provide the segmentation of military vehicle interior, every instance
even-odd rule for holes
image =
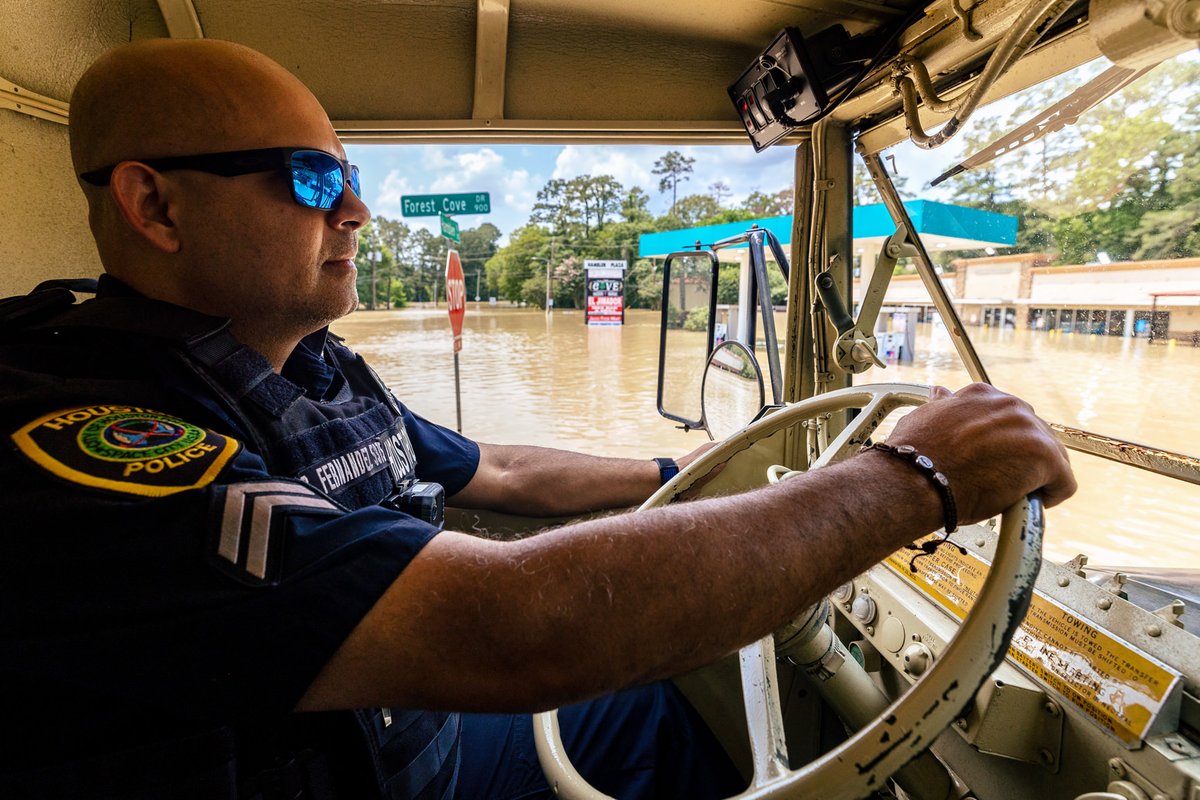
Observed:
[[[1096,60],[1133,72],[1198,47],[1200,2],[1188,0],[934,0],[926,5],[868,0],[352,0],[129,0],[101,3],[1,0],[0,13],[0,150],[4,155],[0,214],[0,290],[5,296],[29,291],[42,280],[101,272],[67,146],[68,97],[78,76],[105,48],[148,37],[223,38],[256,48],[290,69],[315,92],[345,143],[541,143],[777,146],[794,149],[795,202],[786,316],[762,368],[743,350],[724,348],[719,359],[760,375],[717,447],[661,490],[647,505],[670,502],[720,464],[725,467],[703,492],[725,492],[774,482],[846,457],[903,408],[926,401],[927,386],[880,382],[872,323],[887,281],[852,298],[851,183],[856,158],[868,169],[896,227],[891,256],[913,259],[969,376],[989,377],[890,179],[882,152],[906,140],[933,147],[969,123],[973,111]],[[678,682],[740,765],[750,785],[744,797],[1133,800],[1200,800],[1200,568],[1128,571],[1038,558],[1043,517],[1036,497],[916,559],[904,550],[838,589],[782,631]],[[1118,437],[1059,427],[1072,450],[1159,475],[1193,493],[1200,479],[1197,455],[1140,445],[1135,427]],[[574,773],[551,714],[538,717],[543,766],[563,797],[600,797]],[[732,399],[714,380],[704,399],[714,420]],[[712,373],[709,359],[673,368]],[[495,530],[522,525],[496,516]]]

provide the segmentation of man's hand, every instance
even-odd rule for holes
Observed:
[[[722,463],[714,467],[702,478],[694,483],[679,497],[683,500],[688,500],[698,496],[701,488],[718,475],[724,468],[726,464]],[[683,457],[676,459],[676,463],[681,471],[708,451],[719,444],[719,442],[711,441],[701,445]]]
[[[719,442],[711,441],[706,442],[687,454],[679,458],[675,459],[676,463],[681,471],[708,451],[719,444]]]
[[[1055,506],[1073,495],[1077,486],[1066,451],[1047,424],[1035,415],[1029,403],[979,382],[954,393],[942,387],[933,387],[930,402],[901,419],[887,441],[893,445],[910,444],[925,456],[949,479],[962,523],[971,523],[996,515],[1029,493],[1040,490],[1045,507]]]

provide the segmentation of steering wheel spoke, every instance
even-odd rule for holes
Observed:
[[[866,406],[850,422],[824,450],[809,469],[817,469],[845,459],[856,452],[887,417],[898,407],[905,404],[900,396],[891,392],[883,392],[874,396]]]
[[[768,636],[742,648],[739,653],[742,690],[753,763],[753,784],[755,788],[766,786],[784,777],[788,771],[788,760],[776,666],[774,636]]]

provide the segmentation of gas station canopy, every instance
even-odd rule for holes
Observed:
[[[971,250],[989,247],[1010,247],[1016,244],[1017,218],[1009,215],[927,200],[909,200],[904,204],[927,249],[933,252],[940,250]],[[639,258],[665,257],[673,252],[695,248],[696,244],[707,245],[744,232],[753,225],[770,230],[784,246],[790,244],[792,229],[792,215],[774,217],[641,235],[639,243]],[[855,206],[853,210],[852,236],[856,255],[865,251],[878,252],[883,243],[897,229],[883,203]]]

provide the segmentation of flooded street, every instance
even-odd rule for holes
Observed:
[[[705,433],[681,431],[655,413],[659,312],[630,310],[624,328],[587,328],[579,311],[545,312],[469,303],[464,326],[464,347],[460,357],[464,434],[483,441],[564,447],[602,455],[641,457],[680,455],[708,440]],[[1200,385],[1200,348],[1085,334],[970,328],[970,334],[994,383],[1031,401],[1043,417],[1061,424],[1200,456],[1200,424],[1194,404]],[[1048,512],[1047,556],[1059,561],[1086,552],[1094,565],[1200,567],[1200,488],[1076,453],[1071,454],[1082,488],[1069,503]],[[455,424],[453,356],[445,307],[356,313],[333,326],[375,368],[400,399],[421,415],[452,428]],[[864,382],[905,381],[962,387],[968,380],[946,336],[922,324],[913,363],[869,371]]]

